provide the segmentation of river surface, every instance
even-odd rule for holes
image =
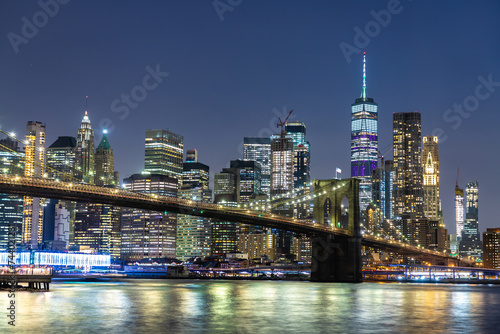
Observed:
[[[476,285],[386,283],[371,283],[353,284],[280,281],[136,280],[125,280],[120,282],[62,282],[51,284],[51,292],[17,292],[15,297],[16,313],[15,329],[8,325],[7,310],[9,299],[6,291],[0,291],[0,307],[4,310],[0,326],[0,333],[172,333],[225,333],[238,334],[257,333],[500,333],[500,286]]]

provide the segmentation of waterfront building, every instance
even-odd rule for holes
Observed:
[[[222,206],[236,207],[238,204],[240,196],[240,180],[239,169],[235,168],[223,168],[222,172],[214,174],[214,203],[224,205]],[[236,251],[238,246],[237,227],[237,223],[220,221],[213,219],[212,222],[212,236],[211,249],[212,255],[224,256],[228,253],[232,253]]]
[[[168,130],[155,129],[146,131],[145,146],[145,167],[144,171],[151,174],[156,174],[165,175],[179,180],[182,178],[183,170],[183,157],[184,153],[183,142],[183,136],[171,132]],[[179,188],[181,185],[179,181]]]
[[[360,194],[359,198],[361,211],[365,211],[372,199],[372,172],[377,168],[378,150],[378,106],[374,99],[367,97],[366,90],[366,56],[364,53],[363,58],[363,84],[361,96],[351,105],[351,177],[360,179]]]
[[[270,180],[271,158],[271,141],[269,137],[264,138],[262,137],[244,137],[243,156],[243,160],[248,161],[255,161],[259,163],[261,168],[261,192],[268,196],[270,195]]]
[[[211,232],[212,228],[210,219],[201,217],[179,214],[177,218],[176,251],[176,258],[183,261],[193,258],[204,258],[211,255]],[[178,194],[178,198],[207,203],[212,203],[212,192],[209,188],[209,166],[198,162],[198,155],[196,150],[188,150],[186,156],[186,161],[183,166],[182,187]]]
[[[280,197],[284,199],[293,197],[293,193],[294,185],[293,181],[294,171],[294,166],[293,162],[294,154],[293,136],[289,134],[283,129],[280,135],[271,135],[271,188],[270,192],[271,198]],[[293,233],[278,229],[273,229],[272,233],[277,235],[277,257],[285,256],[286,257],[292,257],[293,247]],[[272,209],[273,213],[290,217],[293,216],[293,206],[288,204],[280,204]]]
[[[500,268],[500,228],[487,228],[485,233],[483,231],[483,268]]]
[[[120,258],[121,224],[121,208],[107,204],[91,203],[76,203],[75,215],[73,232],[74,238],[74,244],[84,248],[90,249],[94,252],[110,254],[114,260]],[[93,179],[96,185],[107,187],[116,187],[118,182],[118,174],[114,169],[114,158],[113,151],[109,143],[106,130],[104,130],[102,138],[96,150],[94,157],[94,169],[95,173]]]
[[[252,233],[250,234],[243,234],[239,235],[238,244],[238,248],[240,252],[248,254],[248,259],[259,259],[263,257],[267,257],[268,259],[273,261],[276,260],[276,234]]]
[[[157,258],[162,257],[175,258],[176,254],[176,241],[177,215],[166,212],[156,212],[138,209],[123,208],[122,212],[121,225],[122,232],[121,239],[121,259],[127,261],[136,261],[146,258]],[[165,196],[177,197],[179,180],[162,174],[135,174],[123,180],[123,187],[128,190],[132,191]]]
[[[65,201],[49,200],[44,209],[44,242],[52,245],[48,248],[65,249],[70,243],[74,244],[74,229],[76,202],[70,201]],[[75,161],[77,142],[76,137],[66,136],[59,136],[57,140],[48,147],[46,151],[46,161],[48,178],[55,180],[60,180],[73,182],[77,173],[75,171]]]
[[[178,214],[177,217],[176,250],[176,258],[180,260],[185,261],[191,258],[202,258],[202,259],[211,255],[211,243],[212,223],[211,219],[195,216]],[[178,193],[178,198],[207,203],[212,203],[212,191],[209,189],[193,188],[195,189],[181,189]]]
[[[8,194],[0,194],[0,251],[7,251],[9,241],[12,237],[12,233],[9,237],[9,227],[14,229],[15,241],[18,246],[22,241],[23,206],[23,197],[21,196]],[[24,171],[21,167],[20,163],[23,159],[23,154],[20,150],[17,142],[9,138],[0,140],[0,174],[15,175],[23,175]]]
[[[25,149],[25,165],[24,176],[28,178],[39,178],[44,177],[45,169],[45,125],[40,122],[29,121],[27,125],[27,129]],[[44,199],[24,196],[23,202],[23,208],[22,241],[29,249],[38,249],[38,245],[43,243],[43,209]]]
[[[79,246],[81,250],[88,249],[95,253],[110,254],[115,259],[119,257],[119,238],[118,240],[121,212],[121,208],[105,204],[93,204],[77,203],[76,207],[74,227],[74,243]]]

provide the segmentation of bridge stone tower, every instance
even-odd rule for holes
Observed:
[[[341,226],[350,232],[348,236],[341,236],[330,234],[313,237],[312,255],[311,281],[322,282],[362,282],[361,244],[360,223],[359,190],[360,180],[352,178],[344,180],[333,179],[329,180],[314,180],[314,192],[320,194],[314,200],[313,220],[317,223],[339,227],[342,221],[342,210],[341,203],[345,197],[349,202],[348,215],[347,226]]]

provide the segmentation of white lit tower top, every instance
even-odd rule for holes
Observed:
[[[90,120],[88,116],[87,103],[85,113],[78,131],[76,151],[75,157],[76,163],[76,177],[81,178],[85,183],[94,184],[95,166],[95,154],[94,131],[92,130]]]
[[[366,92],[366,52],[363,55],[363,79],[362,94],[351,106],[351,177],[355,177],[361,180],[360,185],[360,209],[364,211],[372,199],[371,192],[372,172],[377,168],[378,148],[378,106],[372,98],[367,97]]]

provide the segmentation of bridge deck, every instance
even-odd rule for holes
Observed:
[[[216,204],[205,203],[171,197],[160,196],[155,194],[138,193],[120,189],[101,187],[90,185],[48,180],[39,178],[27,178],[18,176],[0,175],[0,193],[5,193],[36,197],[51,198],[83,202],[97,203],[162,212],[167,211],[173,213],[183,214],[254,225],[281,229],[311,236],[326,235],[351,236],[348,230],[268,213],[236,208],[231,208]],[[360,236],[363,245],[400,253],[424,256],[446,260],[459,260],[444,253],[425,249],[398,242],[369,235]]]

